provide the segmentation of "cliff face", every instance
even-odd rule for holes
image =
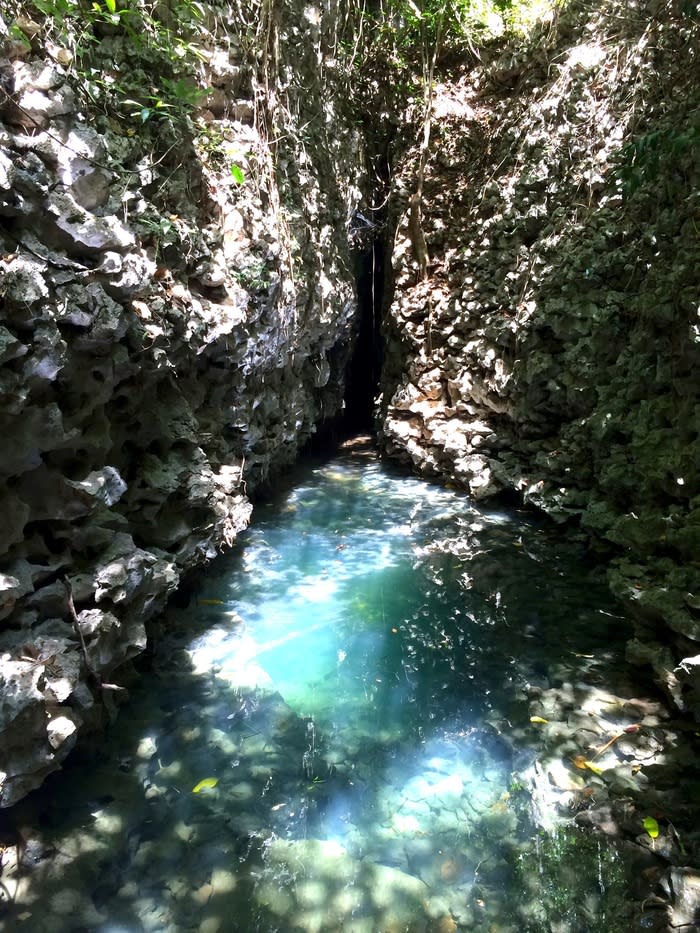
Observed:
[[[326,98],[332,83],[329,43],[335,24],[293,4],[271,7],[254,54],[235,12],[199,6],[207,13],[200,35],[197,107],[177,126],[144,108],[136,124],[102,111],[69,67],[73,51],[56,44],[49,20],[0,19],[4,39],[0,109],[0,434],[0,513],[0,806],[8,806],[32,789],[65,758],[82,726],[95,724],[113,704],[112,671],[146,646],[145,622],[162,608],[184,571],[229,545],[250,518],[250,487],[293,458],[318,425],[341,408],[345,365],[353,340],[356,305],[347,245],[347,222],[356,203],[357,141]],[[136,67],[129,36],[112,27],[99,30],[100,80],[118,82]]]
[[[653,667],[657,681],[677,707],[700,714],[699,652],[700,448],[698,274],[699,96],[698,21],[672,4],[568,3],[525,43],[452,74],[436,87],[432,110],[432,139],[425,174],[422,215],[429,262],[423,278],[408,204],[418,186],[419,144],[402,156],[393,185],[390,215],[394,237],[392,293],[386,326],[387,357],[380,408],[382,447],[427,475],[440,475],[468,488],[477,499],[510,488],[560,521],[580,520],[587,531],[613,545],[611,587],[636,612],[639,636],[629,647],[630,660]]]
[[[0,430],[0,515],[0,806],[9,806],[58,768],[83,728],[99,722],[114,707],[114,671],[145,647],[145,622],[160,610],[185,571],[231,543],[250,518],[249,490],[294,457],[318,425],[341,409],[345,368],[358,325],[347,233],[363,179],[357,134],[343,118],[337,59],[343,18],[337,6],[272,2],[253,7],[182,2],[176,10],[197,14],[196,66],[187,81],[160,71],[171,24],[155,25],[157,42],[140,46],[99,4],[92,6],[90,64],[48,18],[34,21],[15,0],[0,20]],[[422,229],[409,209],[422,160],[418,143],[397,159],[388,206],[393,250],[380,416],[382,447],[427,475],[448,478],[480,498],[510,488],[560,521],[577,521],[613,549],[611,586],[636,612],[640,627],[629,658],[650,667],[675,705],[699,713],[700,514],[698,253],[698,24],[674,4],[570,1],[526,41],[454,70],[436,86],[422,200]]]

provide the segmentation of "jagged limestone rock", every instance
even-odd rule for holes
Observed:
[[[687,130],[686,101],[667,108],[668,92],[696,68],[690,50],[697,40],[697,23],[677,10],[669,21],[657,11],[641,19],[619,0],[608,0],[592,9],[572,5],[524,41],[508,43],[435,86],[431,145],[425,168],[422,214],[429,264],[426,277],[410,243],[410,199],[420,158],[419,143],[411,145],[398,158],[389,200],[392,296],[385,323],[386,352],[378,421],[383,449],[429,476],[440,476],[481,497],[509,489],[559,522],[575,522],[622,554],[611,570],[611,585],[639,621],[637,635],[643,644],[649,619],[666,628],[665,653],[652,666],[667,695],[683,709],[697,709],[697,683],[677,685],[674,671],[700,633],[697,605],[700,571],[697,566],[700,441],[697,374],[699,253],[695,196],[700,181],[697,158],[682,149]],[[627,43],[640,49],[611,82],[609,77]],[[644,569],[633,579],[619,565],[626,556]],[[613,44],[598,41],[614,21],[619,29]],[[659,39],[652,54],[642,37],[647,27]],[[631,107],[644,114],[643,125],[630,127]],[[651,660],[658,640],[652,637],[643,654]],[[687,92],[697,106],[697,86],[690,84]],[[652,159],[643,154],[647,145],[658,146]],[[634,161],[634,182],[625,181]]]
[[[0,574],[0,619],[5,618],[12,614],[18,598],[21,594],[20,582],[16,577],[6,574]]]
[[[0,652],[0,736],[3,752],[0,774],[0,806],[10,806],[40,784],[47,775],[58,767],[74,743],[77,724],[80,720],[77,714],[58,704],[69,695],[78,675],[79,663],[70,663],[70,655],[64,657],[65,646],[51,641],[36,645],[37,657],[29,656],[21,660],[11,660],[6,652]],[[53,654],[45,655],[46,649],[53,649]]]
[[[160,611],[186,569],[212,558],[233,542],[250,518],[249,491],[290,462],[323,420],[341,410],[345,364],[356,332],[356,304],[345,222],[357,205],[360,162],[356,135],[328,105],[323,62],[300,41],[299,20],[310,36],[312,25],[292,3],[275,23],[280,47],[279,70],[267,78],[300,98],[290,111],[279,95],[261,97],[234,44],[214,42],[202,51],[207,93],[178,146],[166,152],[140,123],[136,134],[74,94],[64,67],[47,55],[41,30],[2,66],[6,96],[0,104],[0,216],[11,220],[12,230],[0,232],[0,433],[0,504],[4,533],[0,548],[0,674],[17,687],[14,705],[3,709],[0,761],[5,778],[0,805],[10,805],[58,767],[81,731],[99,724],[107,694],[101,685],[118,681],[117,668],[145,647],[147,621]],[[62,676],[51,679],[51,659],[36,662],[44,693],[22,657],[39,658],[31,644],[52,637],[64,647],[52,652]],[[94,50],[113,66],[116,60],[132,62],[128,38],[116,33]],[[239,28],[232,11],[217,10],[216,17],[231,18],[222,36]],[[240,161],[247,183],[237,185],[228,166]],[[265,120],[253,119],[259,106],[267,108]]]

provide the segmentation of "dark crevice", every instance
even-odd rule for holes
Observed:
[[[359,215],[364,225],[356,237],[352,254],[357,292],[358,308],[352,348],[345,370],[345,390],[343,410],[339,415],[321,422],[300,452],[302,458],[331,456],[338,449],[338,444],[352,437],[375,434],[375,398],[378,393],[384,357],[384,342],[382,327],[385,287],[386,256],[385,245],[380,223],[369,222]]]
[[[385,249],[383,238],[379,235],[364,249],[355,254],[356,281],[357,285],[359,326],[354,350],[348,365],[346,381],[345,409],[343,423],[344,431],[350,434],[374,432],[374,400],[378,392],[383,359],[382,316],[384,291]]]

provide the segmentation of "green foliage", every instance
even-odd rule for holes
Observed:
[[[27,52],[31,51],[31,43],[27,37],[18,26],[12,24],[9,28],[8,35],[12,42],[23,46]]]
[[[660,178],[672,179],[688,172],[697,173],[700,169],[700,124],[696,123],[683,128],[674,127],[660,128],[649,132],[621,148],[616,158],[616,167],[613,173],[613,181],[619,183],[625,195],[630,196],[644,184],[656,181]]]
[[[232,176],[234,181],[237,185],[242,185],[245,180],[245,175],[242,169],[239,165],[235,163],[231,163],[229,167]]]
[[[163,78],[159,89],[154,93],[146,94],[141,101],[131,98],[125,98],[119,102],[124,106],[130,108],[129,112],[132,117],[138,117],[143,124],[153,118],[159,118],[171,120],[183,119],[196,107],[207,91],[196,86],[193,81],[183,78],[175,80]]]
[[[400,66],[419,60],[422,49],[440,44],[447,51],[463,50],[512,32],[523,32],[539,16],[556,5],[559,0],[389,0],[375,15],[368,14],[369,54],[373,49],[392,50],[388,61]]]
[[[246,177],[246,170],[251,168],[256,161],[254,154],[238,141],[227,127],[219,127],[202,119],[197,119],[195,123],[195,135],[194,139],[197,152],[202,162],[214,171],[228,173],[236,186],[245,185]]]
[[[101,20],[106,23],[113,25],[119,25],[131,15],[131,11],[127,8],[117,9],[115,0],[106,0],[103,4],[96,2],[92,2],[92,11],[95,15],[96,21]]]
[[[161,215],[156,215],[152,217],[142,216],[138,218],[137,225],[145,239],[149,240],[153,244],[156,256],[160,256],[165,248],[175,243],[179,240],[179,233],[175,223],[168,218]]]
[[[392,121],[391,114],[404,113],[411,98],[424,97],[431,67],[436,75],[457,56],[478,53],[478,48],[507,35],[527,32],[536,20],[564,0],[385,0],[376,6],[352,5],[345,34],[341,39],[341,53],[350,93],[360,114],[366,114],[366,122]]]
[[[28,0],[27,5],[45,18],[44,28],[48,36],[67,51],[76,85],[94,105],[99,105],[116,116],[127,116],[142,123],[157,121],[183,126],[206,93],[196,82],[197,66],[202,57],[198,44],[206,35],[204,6],[196,0],[162,0],[150,6],[130,0]],[[103,50],[102,45],[105,38],[120,44],[121,53],[114,57],[113,49]]]
[[[37,11],[61,24],[65,18],[79,13],[79,5],[78,0],[32,0],[33,5]]]
[[[240,285],[250,291],[263,291],[268,288],[270,281],[270,273],[267,264],[262,260],[251,262],[243,268],[236,270],[231,270],[233,276]]]
[[[682,0],[681,5],[681,14],[696,21],[700,21],[700,6],[697,2],[697,0]]]

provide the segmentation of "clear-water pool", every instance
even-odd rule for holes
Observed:
[[[606,682],[620,671],[627,626],[580,542],[529,515],[476,507],[464,494],[388,469],[365,451],[298,469],[293,483],[272,502],[258,506],[253,524],[231,551],[206,571],[187,608],[170,611],[147,668],[106,739],[85,748],[27,804],[42,840],[3,929],[113,933],[144,931],[367,933],[474,930],[489,933],[625,931],[626,868],[616,848],[565,825],[552,835],[532,821],[529,794],[520,777],[537,756],[537,731],[529,704],[538,691]]]

